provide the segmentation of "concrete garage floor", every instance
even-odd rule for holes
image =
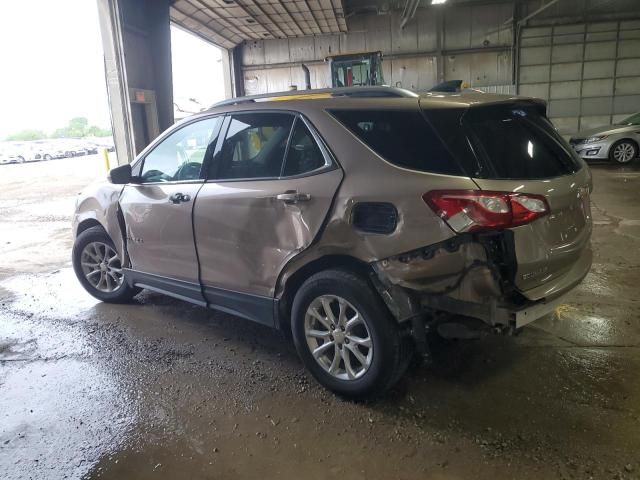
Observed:
[[[533,324],[517,337],[496,337],[455,347],[434,366],[414,368],[393,393],[382,401],[360,404],[346,403],[323,390],[304,372],[291,344],[274,331],[157,295],[143,294],[134,305],[116,306],[98,303],[81,289],[70,268],[70,218],[74,194],[103,169],[99,157],[88,157],[0,168],[0,478],[106,478],[262,478],[421,479],[572,478],[640,478],[640,168],[593,167],[595,190],[593,195],[595,263],[587,279],[552,316]]]

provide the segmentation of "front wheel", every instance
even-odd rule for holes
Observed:
[[[400,328],[366,280],[350,272],[339,270],[328,270],[313,275],[299,289],[294,300],[292,312],[292,332],[297,351],[306,367],[321,384],[337,394],[350,398],[365,398],[381,394],[393,386],[406,370],[413,351],[411,340]]]
[[[629,140],[621,140],[613,144],[610,150],[609,155],[610,160],[617,162],[619,164],[628,164],[638,156],[638,147],[633,141]]]
[[[139,293],[140,289],[128,286],[124,278],[121,261],[114,245],[107,233],[102,227],[96,226],[83,231],[77,238],[73,248],[72,261],[77,278],[88,293],[102,301],[112,303],[121,303],[129,301],[132,297]]]

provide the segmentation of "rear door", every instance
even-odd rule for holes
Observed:
[[[221,116],[199,120],[188,124],[170,134],[144,157],[137,173],[139,182],[126,185],[121,195],[120,204],[124,217],[126,227],[127,249],[133,270],[148,276],[148,280],[157,281],[156,288],[163,288],[159,285],[182,288],[184,295],[202,301],[198,277],[198,264],[193,235],[192,216],[194,201],[204,182],[201,172],[204,159],[211,153],[222,121]],[[183,288],[185,283],[191,284],[193,288]],[[166,283],[171,279],[179,281]]]
[[[591,179],[588,167],[574,154],[569,146],[557,133],[538,106],[513,104],[488,107],[471,107],[462,121],[478,162],[473,178],[481,190],[536,194],[545,196],[551,213],[526,225],[512,228],[517,262],[516,285],[530,300],[547,297],[580,281],[589,269],[591,262],[590,236],[591,232],[591,217],[589,196]]]
[[[342,172],[333,161],[314,130],[300,117],[290,113],[249,112],[230,115],[225,126],[227,131],[224,142],[218,150],[208,168],[207,180],[198,195],[194,211],[194,227],[201,268],[201,279],[207,299],[213,305],[262,323],[272,324],[272,304],[276,281],[284,265],[294,256],[309,246],[318,234],[331,206],[333,198],[342,178]]]

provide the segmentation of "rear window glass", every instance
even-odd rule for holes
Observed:
[[[435,132],[420,112],[416,110],[334,110],[329,112],[370,148],[379,155],[392,164],[409,169],[444,174],[461,175],[462,171],[451,155],[444,146]]]
[[[580,164],[574,157],[566,143],[557,133],[549,121],[533,108],[519,108],[513,105],[508,107],[502,106],[471,109],[462,117],[462,123],[473,146],[480,168],[478,176],[482,178],[503,179],[541,179],[571,174],[580,169]]]
[[[474,178],[493,179],[539,179],[550,178],[574,173],[581,168],[582,163],[566,142],[557,132],[540,107],[534,105],[513,103],[489,106],[479,106],[468,108],[425,109],[424,113],[449,148],[453,156],[469,175]]]

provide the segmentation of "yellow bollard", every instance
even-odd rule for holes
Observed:
[[[104,149],[102,149],[104,159],[104,163],[106,168],[106,170],[108,173],[110,169],[109,162],[109,156],[108,151],[105,147]]]

